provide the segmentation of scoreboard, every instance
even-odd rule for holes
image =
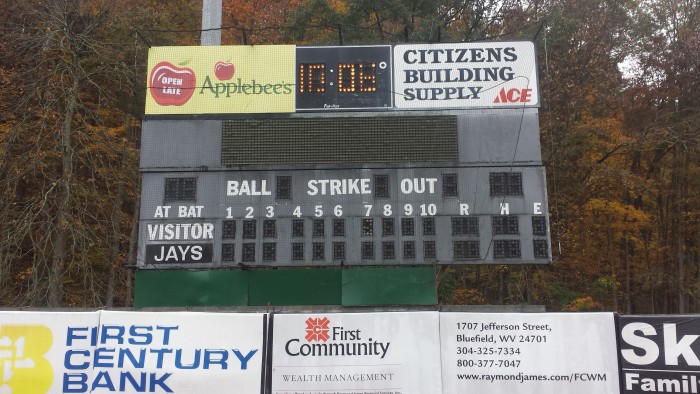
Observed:
[[[540,154],[534,45],[528,42],[497,43],[343,47],[295,47],[290,58],[288,48],[272,48],[263,56],[250,47],[189,47],[181,57],[195,59],[203,64],[183,64],[171,48],[149,55],[150,93],[143,125],[141,160],[142,184],[138,268],[201,268],[263,266],[305,266],[551,263],[550,240],[545,173]],[[240,50],[247,59],[260,57],[256,67],[232,60]],[[285,68],[266,81],[266,70],[270,68]],[[211,59],[192,51],[219,51]],[[218,73],[221,63],[236,70]]]

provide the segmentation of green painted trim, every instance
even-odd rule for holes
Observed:
[[[249,305],[254,306],[277,305],[340,305],[342,297],[342,276],[341,269],[335,268],[309,268],[307,269],[293,269],[259,270],[250,271],[249,294]]]
[[[206,270],[200,271],[178,270],[141,270],[136,272],[134,307],[171,307],[194,306],[248,306],[248,271],[218,271]]]
[[[242,271],[238,270],[204,270],[200,271],[180,270],[141,270],[136,272],[135,307],[239,306],[339,305],[348,306],[418,305],[437,305],[435,273],[433,267],[351,267],[347,268],[307,268],[259,270]]]
[[[437,305],[436,276],[433,266],[426,267],[374,267],[352,268],[343,270],[343,293],[342,306],[389,305]]]

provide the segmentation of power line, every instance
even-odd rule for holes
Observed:
[[[316,29],[321,29],[337,31],[341,37],[344,29],[353,29],[379,32],[383,35],[408,41],[408,34],[411,29],[407,24],[400,32],[388,31],[382,28],[377,30],[377,24],[365,25],[359,25],[343,23],[337,23],[333,24],[280,25],[269,26],[253,27],[246,27],[230,25],[216,28],[202,29],[169,29],[147,28],[138,29],[133,27],[137,34],[146,42],[148,42],[141,32],[154,33],[199,33],[211,31],[216,31],[235,30],[239,31],[247,37],[251,33],[269,31],[302,31]],[[470,40],[466,39],[461,42],[477,42],[498,39],[514,35],[529,30],[534,26],[540,24],[539,32],[543,23],[540,19],[533,22],[517,28],[497,35]],[[438,43],[442,38],[442,30],[438,25]],[[488,19],[498,20],[502,20],[502,17],[494,17]],[[432,38],[432,27],[430,33]]]

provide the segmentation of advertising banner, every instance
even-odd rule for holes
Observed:
[[[151,313],[102,311],[86,313],[52,313],[0,312],[0,393],[106,393],[113,392],[176,393],[229,392],[233,386],[238,393],[260,394],[262,389],[261,384],[263,356],[263,314],[167,313]]]
[[[395,108],[403,109],[470,108],[503,107],[539,107],[539,99],[536,54],[533,42],[523,41],[514,42],[493,42],[396,45],[394,49]]]
[[[88,392],[87,382],[88,378],[83,368],[79,371],[74,369],[74,364],[79,364],[76,358],[81,357],[80,364],[90,359],[86,356],[92,353],[92,345],[84,346],[73,349],[73,334],[77,328],[89,328],[83,335],[87,338],[89,334],[95,334],[89,330],[99,325],[99,312],[68,313],[56,312],[0,312],[0,393],[29,393],[34,394],[80,392]],[[71,385],[71,377],[79,373],[84,380],[81,384]],[[79,386],[83,390],[70,391]]]
[[[417,312],[411,313],[390,312],[386,313],[302,314],[276,315],[274,319],[272,367],[272,394],[354,394],[420,394],[441,393],[439,336],[439,320],[437,312]]]
[[[513,314],[440,313],[443,394],[482,393],[553,393],[607,394],[619,392],[618,368],[617,356],[613,350],[616,346],[614,318],[613,313]]]
[[[265,45],[263,46],[199,46],[177,47],[154,47],[149,49],[147,84],[146,115],[167,114],[225,114],[248,113],[289,113],[295,111],[295,45]]]
[[[698,393],[700,389],[700,344],[697,340],[700,336],[700,316],[619,316],[619,336],[622,388],[624,393]]]

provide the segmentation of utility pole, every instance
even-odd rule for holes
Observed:
[[[202,46],[221,45],[222,8],[222,0],[203,0],[202,10],[201,37],[200,43]]]

